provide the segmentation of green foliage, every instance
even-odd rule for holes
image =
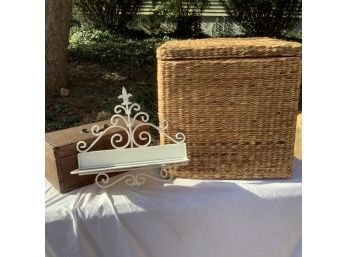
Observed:
[[[105,30],[116,32],[121,32],[127,30],[130,23],[137,15],[140,10],[144,4],[145,0],[74,0],[74,10],[75,16],[82,16],[83,20],[95,28]]]
[[[222,16],[218,17],[214,20],[212,28],[212,37],[231,37],[240,36],[241,34],[240,30],[238,30],[238,26],[235,25],[231,20],[229,16]]]
[[[302,31],[297,31],[293,30],[291,31],[287,31],[283,34],[282,38],[286,40],[293,41],[302,42]]]
[[[168,37],[147,37],[143,34],[134,32],[127,35],[118,35],[112,34],[106,31],[82,27],[72,29],[70,34],[69,55],[70,62],[84,62],[107,63],[119,62],[122,63],[138,65],[143,64],[156,64],[156,48],[169,39]]]
[[[298,21],[301,13],[302,0],[220,0],[224,6],[225,10],[232,20],[233,22],[242,27],[243,33],[247,36],[266,36],[280,38],[284,37],[285,34],[292,30]]]
[[[209,5],[209,0],[153,0],[153,4],[155,11],[155,15],[163,18],[168,22],[174,22],[176,25],[175,32],[174,34],[179,37],[191,37],[201,33],[201,17],[203,12]]]

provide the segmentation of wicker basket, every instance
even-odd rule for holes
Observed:
[[[157,49],[158,69],[158,89],[159,119],[166,118],[170,123],[170,127],[183,131],[187,134],[188,154],[190,159],[189,166],[178,168],[177,175],[184,178],[211,179],[260,179],[287,178],[291,176],[296,125],[296,118],[301,77],[301,44],[273,39],[265,38],[236,38],[232,39],[210,39],[175,41],[169,41]],[[167,131],[171,134],[178,132],[174,129]],[[161,138],[163,144],[165,139]]]

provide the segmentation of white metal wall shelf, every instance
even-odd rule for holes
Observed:
[[[148,114],[140,111],[140,105],[136,103],[132,103],[129,98],[133,95],[127,93],[126,89],[123,86],[122,93],[118,98],[123,100],[121,105],[117,105],[114,109],[115,114],[111,118],[111,126],[104,128],[96,125],[91,128],[91,133],[97,138],[88,146],[85,141],[79,141],[76,146],[78,152],[78,169],[71,172],[71,174],[84,175],[96,174],[96,183],[99,187],[106,188],[124,180],[127,185],[132,186],[133,190],[139,190],[140,185],[144,184],[147,177],[157,181],[168,181],[172,179],[175,173],[169,170],[179,166],[186,165],[188,162],[185,139],[185,135],[181,132],[177,133],[174,138],[165,133],[168,123],[166,120],[161,121],[161,126],[156,126],[148,122],[150,118]],[[119,128],[125,132],[128,138],[123,138],[122,134],[118,132],[111,136],[110,141],[114,149],[97,151],[89,151],[103,136],[108,131],[113,128]],[[173,143],[164,145],[150,145],[152,141],[152,135],[147,131],[142,131],[137,135],[143,143],[136,142],[135,136],[142,126],[148,126],[155,129],[169,139]],[[115,180],[111,181],[108,172],[116,172],[133,171],[135,170],[144,170],[134,175],[129,172],[118,176]],[[156,167],[160,168],[160,178],[148,174],[145,170]],[[141,121],[140,125],[134,126],[135,119]],[[126,126],[121,126],[118,121],[123,120]],[[120,142],[127,142],[120,146]]]

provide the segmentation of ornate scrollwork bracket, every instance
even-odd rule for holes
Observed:
[[[115,114],[111,118],[111,126],[104,129],[98,125],[94,125],[91,129],[91,134],[97,138],[89,145],[84,141],[78,141],[76,147],[78,152],[78,157],[79,169],[71,172],[71,174],[86,175],[97,174],[95,181],[98,186],[102,188],[107,188],[116,184],[124,180],[125,184],[131,186],[133,190],[139,190],[139,187],[144,184],[147,178],[162,182],[167,182],[173,179],[174,173],[173,169],[177,166],[186,165],[188,161],[186,153],[185,135],[181,132],[176,133],[174,138],[165,133],[169,123],[164,119],[158,127],[149,122],[149,116],[147,113],[140,111],[140,104],[130,102],[131,94],[127,93],[126,89],[122,87],[122,94],[117,98],[122,99],[121,105],[117,105],[114,109]],[[89,151],[110,129],[117,128],[126,133],[115,132],[109,140],[114,150],[94,151]],[[151,134],[147,131],[141,131],[142,126],[148,126],[153,128],[166,137],[172,144],[154,146],[150,146],[152,139]],[[156,167],[160,168],[160,177],[155,177],[145,172],[140,172],[135,175],[128,172],[112,181],[110,179],[108,172],[113,172],[130,171],[138,169],[145,170],[150,167]],[[141,144],[136,141],[135,134],[144,143]],[[136,120],[141,121],[140,125],[135,124]],[[125,125],[118,124],[121,119]],[[122,138],[125,133],[128,138]],[[124,144],[120,146],[121,142],[125,142]]]
[[[160,173],[160,178],[150,175],[147,173],[141,172],[134,175],[135,174],[128,173],[113,181],[110,181],[110,176],[106,173],[100,173],[97,175],[95,180],[97,185],[102,188],[107,188],[112,186],[118,183],[123,180],[124,180],[126,185],[131,186],[134,191],[139,191],[140,187],[140,186],[144,184],[146,180],[146,178],[149,178],[153,180],[166,183],[172,180],[174,176],[174,173],[175,165],[169,166],[171,165],[164,165],[165,166],[162,166],[159,175]]]

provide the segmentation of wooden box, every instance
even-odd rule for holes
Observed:
[[[65,193],[89,184],[94,183],[96,175],[90,175],[82,176],[69,174],[70,172],[78,168],[77,153],[76,145],[78,141],[85,141],[88,146],[97,138],[91,134],[90,130],[93,125],[98,125],[104,128],[106,128],[111,125],[109,120],[94,123],[52,132],[45,134],[45,178],[61,193]],[[128,139],[127,134],[122,128],[110,128],[90,150],[102,150],[113,149],[110,140],[112,135],[116,133],[120,133],[124,139],[116,145],[124,145]],[[139,134],[143,131],[148,131],[149,127],[146,125],[140,126],[135,135],[135,139],[140,144]],[[120,125],[126,128],[126,124],[122,120],[118,121]],[[133,127],[142,123],[135,121]]]
[[[158,71],[158,103],[160,120],[164,118],[170,122],[168,134],[175,134],[178,129],[186,133],[189,162],[188,166],[178,168],[177,174],[181,177],[200,179],[260,179],[289,178],[292,173],[293,154],[296,124],[296,119],[301,79],[301,43],[265,38],[216,38],[210,39],[171,41],[165,43],[157,49]]]

